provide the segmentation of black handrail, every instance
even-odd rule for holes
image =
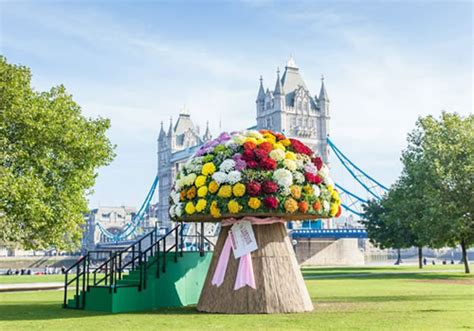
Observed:
[[[86,303],[86,294],[91,286],[105,286],[109,288],[109,291],[117,292],[117,287],[124,286],[137,286],[139,291],[146,289],[147,283],[147,275],[148,269],[153,265],[149,263],[151,257],[155,257],[156,263],[156,278],[160,277],[160,273],[165,273],[167,268],[167,255],[174,250],[174,261],[177,262],[179,256],[183,256],[184,244],[184,237],[183,232],[184,224],[180,222],[160,238],[157,226],[151,231],[124,249],[119,251],[105,250],[93,250],[81,257],[70,267],[65,272],[64,301],[63,306],[68,308],[67,301],[68,286],[75,283],[75,308],[84,308]],[[137,284],[126,285],[117,283],[122,279],[124,271],[130,271],[139,270],[139,280]],[[204,236],[204,224],[201,224],[201,231],[196,231],[200,238],[199,243],[199,248],[201,256],[204,254],[204,241],[207,241],[210,245],[215,246],[212,242]],[[93,255],[108,254],[109,256],[97,266],[92,266]],[[167,247],[167,240],[174,234],[174,242],[171,246]],[[69,273],[74,269],[76,277],[68,278]],[[142,249],[148,239],[149,239],[149,246],[142,250]],[[98,279],[98,274],[103,274],[102,278]],[[90,274],[92,274],[92,280],[90,280]]]

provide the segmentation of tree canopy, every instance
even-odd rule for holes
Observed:
[[[114,147],[106,136],[106,132],[110,125],[109,120],[100,118],[96,119],[85,118],[81,113],[81,108],[66,91],[62,84],[45,92],[37,92],[31,86],[31,71],[26,67],[9,64],[4,57],[0,57],[0,231],[0,242],[18,244],[26,249],[41,249],[52,247],[63,249],[72,247],[78,244],[82,235],[83,213],[87,211],[87,197],[95,182],[97,168],[109,164],[114,156]]]
[[[419,119],[414,130],[408,136],[408,145],[402,154],[403,171],[400,177],[387,194],[379,201],[374,201],[368,204],[365,212],[366,224],[370,238],[381,246],[399,248],[407,244],[419,247],[428,246],[434,248],[461,245],[466,272],[469,272],[466,249],[474,244],[474,115],[463,117],[455,113],[443,112],[439,119],[429,116]]]

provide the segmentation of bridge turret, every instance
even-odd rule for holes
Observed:
[[[323,159],[324,162],[329,165],[330,164],[329,155],[329,147],[327,141],[327,137],[329,137],[330,131],[329,124],[330,120],[329,103],[330,103],[327,92],[325,86],[324,79],[324,75],[321,78],[321,87],[318,100],[318,103],[320,111],[320,126],[319,137],[320,141],[319,148],[319,153]]]

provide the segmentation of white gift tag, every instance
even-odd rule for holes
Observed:
[[[247,221],[242,221],[237,223],[236,223],[231,227],[230,232],[232,243],[233,252],[236,259],[258,249],[257,243],[254,234],[252,227],[251,222]]]

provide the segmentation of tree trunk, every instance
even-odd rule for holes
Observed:
[[[402,263],[401,256],[401,250],[399,247],[397,250],[397,259],[396,264],[398,265]]]
[[[469,264],[467,252],[466,245],[464,240],[461,241],[462,256],[464,264],[465,269],[465,273],[470,273],[470,269]]]
[[[423,259],[422,247],[418,247],[418,254],[419,268],[421,269],[423,268],[423,264],[422,257]]]
[[[230,314],[283,313],[304,312],[313,310],[311,299],[307,290],[291,243],[284,224],[280,223],[265,225],[253,225],[253,229],[259,249],[251,253],[255,279],[256,289],[246,287],[234,290],[235,283],[239,260],[235,259],[232,253],[229,259],[224,281],[220,287],[211,284],[212,279],[230,227],[226,226],[221,229],[207,277],[197,307],[199,311]]]

